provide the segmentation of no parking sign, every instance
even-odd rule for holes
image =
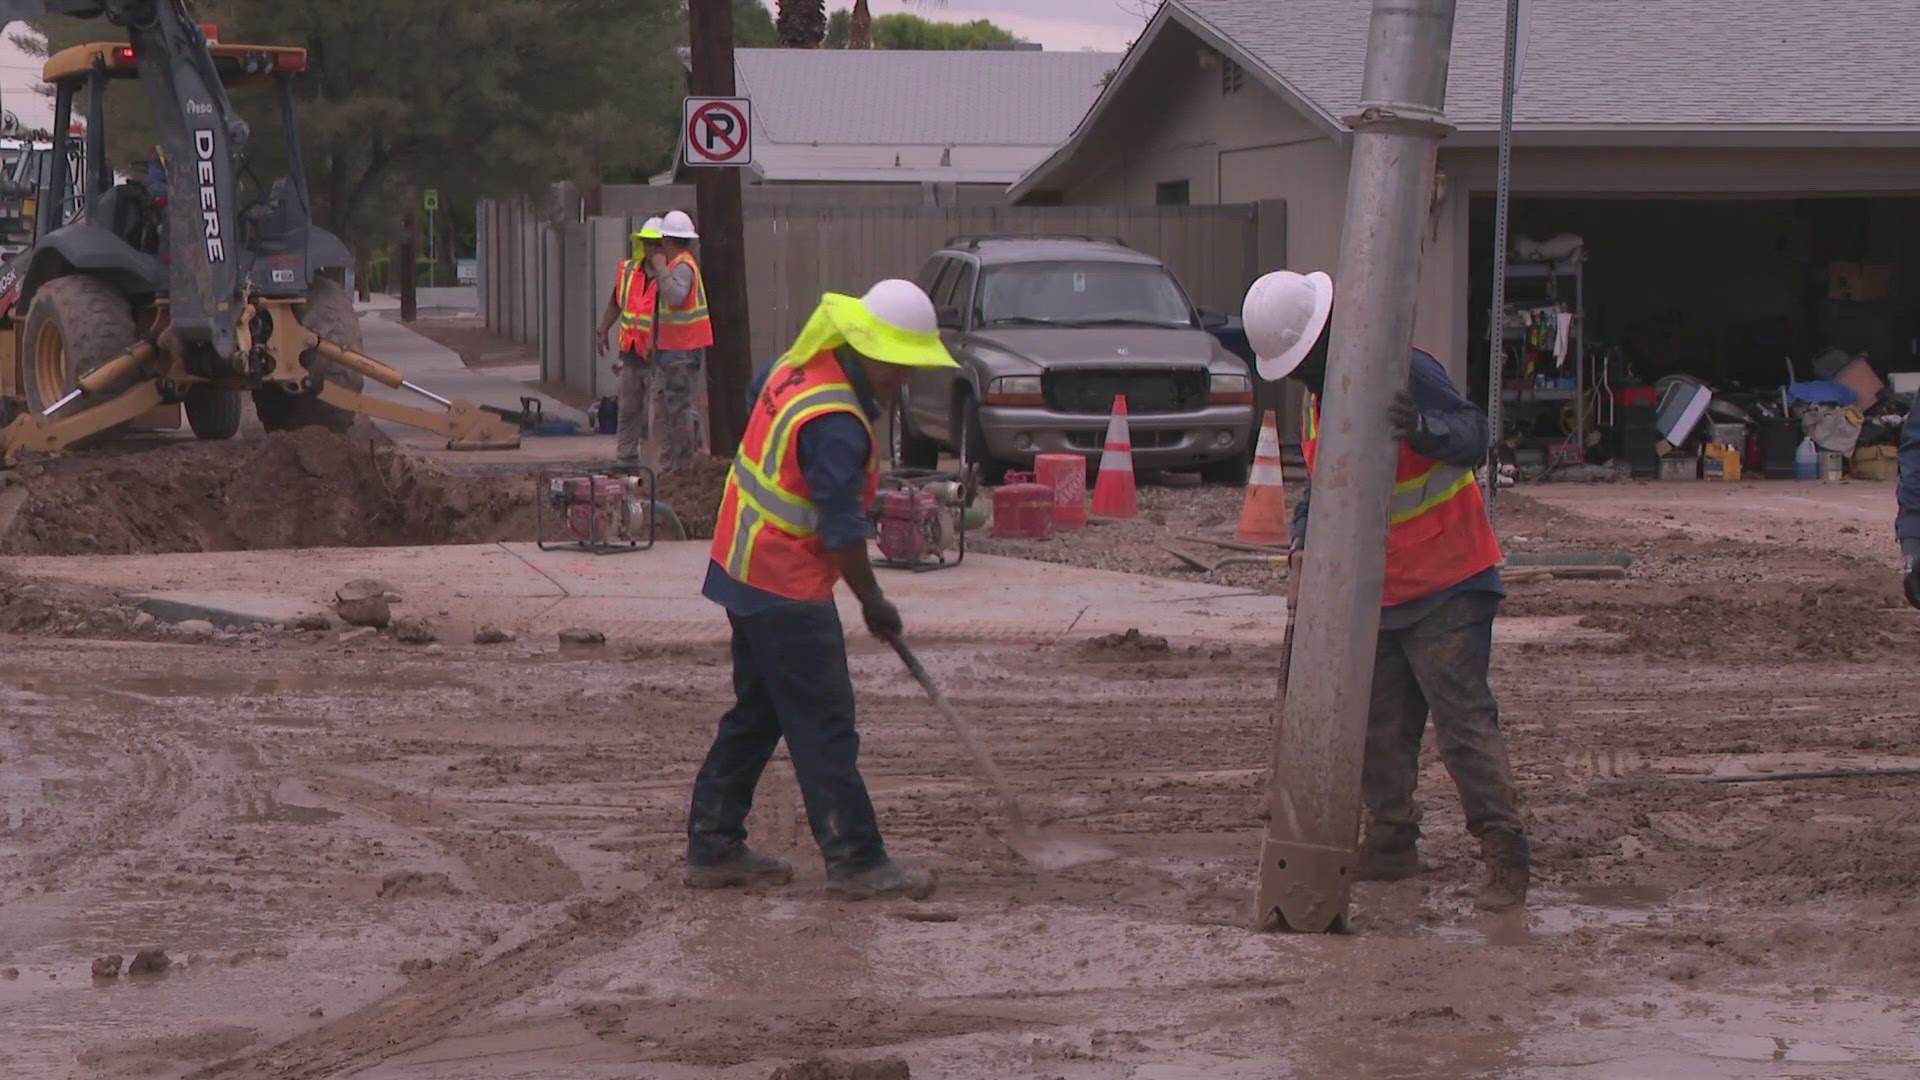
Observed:
[[[682,162],[692,166],[745,166],[752,164],[751,121],[750,101],[746,98],[687,97],[684,104]]]

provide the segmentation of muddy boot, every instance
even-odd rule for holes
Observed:
[[[1418,830],[1409,828],[1374,828],[1370,827],[1358,853],[1357,881],[1398,881],[1416,876],[1421,872],[1417,848]]]
[[[793,868],[782,860],[744,848],[741,853],[733,858],[717,863],[705,865],[687,864],[683,881],[688,887],[696,889],[716,889],[762,885],[787,885],[794,876]]]
[[[826,888],[829,894],[841,899],[852,901],[904,897],[915,900],[925,900],[931,896],[935,887],[935,877],[931,871],[890,861],[864,872],[842,876],[830,875]]]
[[[1481,911],[1498,912],[1514,910],[1524,906],[1530,886],[1530,860],[1527,843],[1523,837],[1503,832],[1482,837],[1482,848],[1488,871],[1488,878],[1476,897],[1475,906]]]

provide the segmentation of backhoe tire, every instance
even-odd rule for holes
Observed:
[[[34,296],[27,315],[21,347],[22,390],[32,410],[41,412],[76,387],[80,378],[131,348],[138,339],[130,301],[98,278],[77,274],[49,280]],[[54,415],[64,420],[129,387],[138,379],[130,377],[93,401],[79,398]],[[127,425],[118,425],[74,444],[80,447],[104,440]]]
[[[311,285],[306,303],[296,308],[296,315],[307,330],[348,350],[361,351],[364,347],[360,323],[349,294],[331,279],[316,278]],[[352,427],[358,414],[335,408],[310,394],[288,394],[271,386],[254,391],[255,408],[264,427],[271,431],[315,426],[343,432]],[[361,390],[365,381],[359,373],[340,367],[311,349],[301,358],[309,374],[355,391]]]
[[[183,403],[184,411],[190,427],[196,437],[202,440],[225,440],[234,437],[239,431],[244,416],[241,391],[204,386],[197,386],[187,391]]]

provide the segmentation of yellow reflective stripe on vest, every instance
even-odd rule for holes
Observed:
[[[739,496],[743,523],[747,509],[753,509],[752,522],[736,527],[736,542],[749,541],[748,532],[769,520],[791,533],[805,537],[818,532],[819,514],[813,500],[782,488],[776,476],[780,463],[786,460],[787,445],[794,431],[808,420],[829,412],[850,410],[863,417],[857,395],[847,386],[826,385],[809,390],[786,402],[756,456],[743,445],[730,472]]]
[[[620,270],[617,298],[620,310],[620,328],[625,331],[632,331],[650,329],[652,324],[652,316],[631,311],[631,301],[635,284],[643,280],[644,276],[637,265],[631,262],[622,262]]]
[[[659,314],[659,322],[663,325],[685,325],[708,320],[708,305],[703,276],[698,265],[690,256],[681,255],[669,264],[669,274],[673,266],[683,263],[692,267],[694,272],[693,287],[686,300],[691,306],[679,309],[670,303]]]
[[[1397,482],[1390,500],[1390,520],[1392,524],[1400,524],[1415,518],[1452,498],[1474,482],[1473,470],[1436,463],[1433,467],[1421,475]]]
[[[728,560],[725,571],[736,580],[744,581],[748,579],[750,556],[755,542],[764,525],[762,515],[743,496],[737,503],[735,531],[729,548]]]

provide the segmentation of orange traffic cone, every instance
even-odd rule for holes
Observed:
[[[1283,484],[1283,473],[1275,412],[1268,410],[1265,414],[1247,487],[1236,539],[1243,543],[1288,546],[1292,538]]]
[[[1131,458],[1131,442],[1127,422],[1126,397],[1122,395],[1116,395],[1099,470],[1091,511],[1094,516],[1112,518],[1133,518],[1138,514],[1137,492]]]

